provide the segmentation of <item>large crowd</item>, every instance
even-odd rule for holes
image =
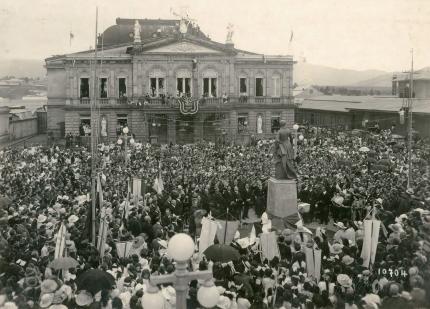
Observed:
[[[83,146],[39,146],[22,149],[7,149],[0,152],[0,265],[0,308],[142,308],[141,300],[151,275],[172,273],[175,269],[174,263],[165,253],[166,242],[176,233],[185,232],[197,239],[200,231],[198,216],[207,215],[223,220],[233,218],[246,224],[251,209],[258,217],[265,216],[267,181],[272,174],[271,141],[260,141],[248,146],[230,146],[208,143],[162,146],[135,143],[126,154],[119,144],[99,145],[97,163],[103,195],[103,211],[109,218],[107,245],[102,259],[90,239],[89,215],[91,186],[91,153]],[[430,296],[430,271],[426,246],[426,233],[430,233],[430,217],[429,144],[420,139],[414,143],[410,184],[407,190],[408,169],[407,148],[387,131],[374,134],[359,132],[332,132],[315,128],[303,128],[296,161],[298,173],[298,199],[310,205],[309,211],[302,214],[304,224],[319,222],[328,228],[334,222],[338,230],[333,236],[323,229],[315,231],[287,226],[276,231],[280,255],[268,262],[253,246],[245,247],[232,243],[242,258],[227,264],[215,261],[213,268],[215,283],[221,294],[217,308],[428,308]],[[371,209],[383,226],[375,261],[371,268],[365,268],[360,254],[363,241],[363,221]],[[112,287],[90,292],[79,288],[79,277],[93,268],[113,274],[116,281]],[[54,258],[55,236],[63,222],[67,228],[65,253],[79,264],[65,271],[58,271],[51,266]],[[321,279],[317,280],[307,275],[304,251],[306,247],[322,249]],[[142,179],[142,198],[137,202],[128,192],[132,177]],[[200,282],[191,281],[187,303],[190,308],[198,308],[197,293]],[[119,256],[115,242],[134,240],[131,254],[126,258]],[[168,308],[175,308],[175,290],[166,285],[161,288]],[[190,262],[189,269],[207,269],[208,261],[196,255]],[[152,184],[163,181],[163,190],[157,192]],[[130,198],[128,216],[124,219],[126,198]],[[255,222],[256,231],[261,232],[261,223]]]

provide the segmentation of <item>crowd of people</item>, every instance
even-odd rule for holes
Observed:
[[[91,183],[91,153],[84,147],[40,146],[23,149],[7,149],[0,152],[0,233],[0,308],[142,308],[141,301],[151,276],[175,272],[174,262],[166,255],[166,243],[176,233],[185,232],[198,239],[200,230],[198,216],[209,215],[217,219],[242,221],[243,225],[254,224],[258,233],[262,231],[260,222],[250,223],[247,215],[253,211],[257,217],[265,216],[267,181],[273,172],[271,157],[271,141],[262,140],[251,146],[221,146],[209,143],[186,145],[157,146],[135,143],[126,155],[119,144],[100,145],[96,157],[103,195],[102,211],[109,216],[107,243],[103,258],[91,241],[89,218]],[[408,171],[407,149],[388,132],[369,134],[350,132],[333,132],[313,128],[301,130],[304,137],[299,140],[297,163],[299,200],[310,205],[309,211],[302,214],[304,223],[319,222],[326,228],[334,222],[338,230],[333,237],[323,227],[313,232],[301,226],[276,228],[280,256],[269,261],[253,246],[238,246],[234,240],[232,245],[239,251],[241,258],[229,263],[214,261],[213,272],[215,283],[221,295],[217,308],[427,308],[430,304],[430,272],[425,234],[430,232],[430,217],[429,144],[422,140],[414,143],[410,183],[407,191]],[[384,233],[380,233],[375,262],[370,268],[362,267],[363,221],[371,209],[384,228]],[[111,273],[116,281],[112,288],[95,291],[81,290],[78,279],[91,268]],[[66,254],[77,261],[77,266],[60,272],[52,267],[55,251],[55,236],[63,222],[66,227]],[[322,250],[320,280],[307,275],[304,250],[310,247]],[[137,202],[129,192],[130,180],[133,176],[142,179],[142,198]],[[175,291],[170,285],[164,285],[161,292],[166,302],[166,308],[175,308]],[[197,293],[200,282],[191,281],[187,303],[190,308],[198,308]],[[129,257],[119,256],[115,242],[134,240]],[[190,261],[189,269],[203,270],[208,268],[208,261],[196,254]],[[123,211],[129,203],[126,220]]]

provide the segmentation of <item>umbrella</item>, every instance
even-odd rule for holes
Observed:
[[[397,134],[394,134],[390,136],[394,139],[402,139],[405,137]]]
[[[61,257],[53,260],[49,265],[49,267],[58,270],[62,269],[66,270],[68,269],[77,267],[79,264],[76,260],[70,257]]]
[[[240,255],[238,251],[234,248],[228,245],[220,244],[214,244],[206,249],[203,253],[206,257],[208,259],[213,261],[214,262],[222,262],[222,263],[236,260],[240,259]]]
[[[367,147],[364,147],[364,146],[360,148],[359,151],[362,152],[368,152],[371,150]]]
[[[108,290],[112,288],[115,284],[115,278],[110,274],[101,270],[97,269],[92,269],[85,272],[78,277],[76,281],[78,290],[85,290],[90,292],[94,295],[100,291],[104,289]]]

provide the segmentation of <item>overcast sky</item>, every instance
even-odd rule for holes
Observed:
[[[171,7],[177,10],[181,6],[186,6],[190,16],[196,19],[202,30],[216,41],[225,42],[227,23],[235,24],[233,40],[237,48],[268,54],[288,54],[290,33],[294,31],[292,50],[295,56],[305,57],[308,63],[363,70],[372,69],[395,71],[406,69],[410,67],[410,49],[414,48],[416,67],[430,66],[430,0],[240,0],[80,0],[0,0],[0,59],[14,58],[43,59],[52,55],[87,49],[94,44],[95,6],[99,7],[99,32],[115,23],[116,17],[129,18],[174,18],[169,11]],[[69,44],[69,33],[71,29],[75,36],[71,48]]]

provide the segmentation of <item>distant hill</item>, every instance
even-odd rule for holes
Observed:
[[[365,80],[359,82],[354,84],[353,86],[362,87],[387,87],[391,88],[392,86],[392,80],[393,74],[391,73],[386,73],[388,74],[383,74],[373,78]]]
[[[339,86],[347,86],[351,85],[358,86],[372,86],[371,84],[367,85],[368,84],[359,85],[359,83],[367,81],[383,76],[391,75],[391,73],[378,70],[366,70],[362,71],[346,69],[338,69],[330,67],[305,63],[299,63],[294,66],[294,82],[300,85],[316,85]]]
[[[46,69],[42,66],[44,66],[44,61],[35,59],[0,59],[0,77],[7,76],[14,76],[18,78],[21,77],[29,77],[33,78],[37,77],[44,78],[46,74]]]

